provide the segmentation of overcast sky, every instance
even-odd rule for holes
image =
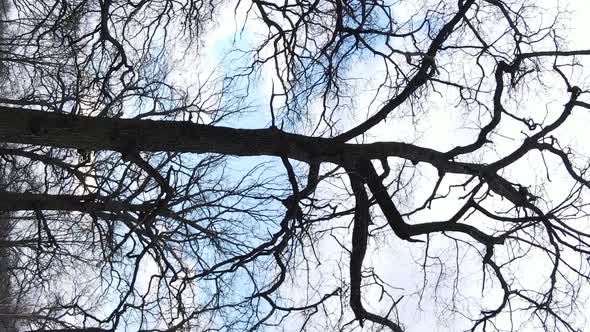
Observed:
[[[450,303],[445,300],[453,296],[452,284],[455,272],[453,268],[454,254],[450,250],[449,265],[438,293],[441,297],[436,299],[427,294],[420,303],[417,296],[409,296],[400,302],[400,322],[406,326],[408,332],[421,331],[461,331],[470,325],[459,315],[455,315],[453,311],[478,312],[480,303],[470,302],[478,299],[486,305],[497,306],[497,297],[491,292],[482,295],[480,291],[481,259],[475,252],[465,252],[458,258],[461,264],[461,277],[464,294],[474,297],[457,303]],[[373,134],[372,140],[394,140],[414,136],[417,144],[443,150],[465,141],[471,137],[472,132],[464,131],[466,124],[442,111],[432,111],[427,113],[427,119],[417,126],[408,118],[395,120],[396,131],[391,130],[390,123],[380,126]],[[366,265],[372,264],[381,272],[392,286],[403,288],[407,294],[420,290],[424,282],[420,266],[415,263],[414,259],[418,259],[422,249],[402,241],[393,240],[373,246],[368,253]],[[197,67],[204,69],[217,68],[223,72],[224,62],[219,58],[237,40],[238,44],[247,42],[247,38],[243,39],[236,38],[235,31],[240,29],[239,21],[234,18],[233,4],[227,4],[227,10],[221,10],[222,16],[218,18],[218,23],[208,34]],[[570,26],[569,36],[571,49],[590,49],[590,6],[589,1],[577,0],[564,1],[546,0],[537,2],[540,7],[560,6],[571,12],[570,19],[564,22]],[[590,116],[585,114],[576,114],[577,120],[570,123],[561,138],[584,150],[586,155],[590,155],[590,144],[584,144],[590,137],[587,137],[587,128],[590,123]],[[270,118],[266,109],[267,101],[262,94],[259,99],[262,111],[230,124],[242,127],[263,127],[267,125]],[[360,75],[369,75],[376,66],[370,60],[365,59],[353,66]],[[452,213],[452,207],[439,206],[423,216],[437,220],[437,213],[444,214]],[[199,71],[176,70],[177,79],[189,82],[195,78],[194,73]],[[514,176],[525,179],[534,165],[524,163],[521,169],[512,170]],[[531,276],[530,282],[535,283],[535,266],[542,266],[542,259],[535,264],[535,259],[530,259],[531,265],[524,267]],[[421,182],[424,186],[415,188],[416,197],[427,195],[430,189],[427,183]],[[554,98],[557,105],[567,97],[561,89],[553,96],[545,96],[549,99]],[[241,158],[239,162],[245,168],[256,163],[257,159]],[[521,106],[544,109],[547,103],[537,104],[529,101]],[[372,97],[370,94],[360,95],[359,105],[368,104]],[[257,32],[255,26],[251,26],[240,36],[255,36]],[[261,80],[260,84],[265,85],[258,91],[270,91],[271,80]],[[329,249],[332,244],[325,243],[320,245],[326,257],[330,257]],[[435,274],[427,276],[429,287],[433,287],[437,281]],[[452,242],[443,240],[438,244],[442,253]],[[575,83],[588,87],[590,83],[584,76]],[[360,118],[366,116],[366,111],[361,108],[356,116]],[[426,168],[418,170],[426,174],[433,171]],[[378,309],[379,303],[367,303]],[[333,257],[334,261],[341,257]],[[439,220],[445,219],[439,216]]]

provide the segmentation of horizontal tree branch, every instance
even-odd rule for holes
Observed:
[[[131,211],[140,212],[149,210],[154,206],[148,202],[140,204],[133,204],[126,202],[114,200],[110,200],[92,195],[56,195],[28,193],[19,193],[0,191],[0,211],[28,211],[39,210],[70,211],[85,212],[96,211],[110,212]]]
[[[90,151],[97,150],[119,151],[125,155],[139,151],[167,151],[201,153],[215,153],[239,156],[270,156],[285,157],[310,163],[327,162],[343,165],[351,160],[366,159],[382,159],[388,157],[397,157],[410,160],[415,163],[426,162],[445,172],[467,174],[475,174],[482,167],[477,164],[454,162],[442,153],[438,151],[401,142],[381,142],[366,144],[350,144],[339,142],[334,139],[291,134],[275,128],[263,129],[243,129],[206,125],[180,121],[163,121],[91,117],[0,106],[0,139],[4,142],[79,149]]]

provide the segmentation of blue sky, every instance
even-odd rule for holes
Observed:
[[[372,265],[394,286],[403,289],[394,291],[398,296],[405,296],[399,307],[399,320],[407,327],[407,331],[461,331],[469,325],[457,312],[458,308],[476,315],[480,309],[478,300],[485,306],[492,306],[497,303],[498,293],[491,292],[480,294],[481,267],[477,264],[480,259],[478,252],[463,247],[456,257],[452,242],[433,235],[432,251],[447,259],[444,265],[435,265],[424,275],[419,265],[415,261],[423,252],[424,246],[406,243],[394,238],[382,238],[380,243],[373,243],[365,265]],[[424,114],[418,124],[412,117],[400,116],[376,127],[366,141],[394,140],[409,141],[420,145],[444,150],[463,142],[473,140],[473,118],[449,115],[453,100],[443,93],[440,97],[433,96],[427,106],[431,109]],[[263,30],[250,22],[245,31],[235,34],[241,28],[234,17],[233,4],[227,4],[217,22],[208,33],[196,64],[191,60],[173,69],[173,75],[188,85],[205,81],[211,71],[217,76],[229,73],[237,66],[247,63],[247,59],[230,61],[220,57],[233,47],[247,47]],[[246,100],[252,111],[244,115],[233,117],[219,124],[241,128],[264,128],[270,126],[270,116],[268,100],[273,81],[270,68],[263,68],[249,90]],[[571,48],[590,48],[586,37],[590,27],[590,5],[583,1],[558,2],[572,12],[572,19],[567,21],[571,29],[569,33]],[[359,80],[359,89],[351,88],[356,104],[355,112],[343,117],[345,122],[353,123],[366,117],[368,110],[374,110],[386,98],[386,94],[379,95],[376,102],[372,103],[379,80]],[[332,239],[328,238],[317,245],[326,263],[318,269],[327,289],[337,284],[338,271],[335,267],[340,259],[345,261]],[[585,144],[590,115],[581,111],[576,116],[578,120],[570,122],[560,133],[563,140],[575,145],[583,155],[590,155],[590,145]],[[549,89],[547,95],[521,99],[522,104],[511,106],[532,109],[558,110],[564,101],[564,95],[557,89]],[[413,196],[406,203],[415,203],[427,196],[433,184],[434,169],[420,165],[414,169],[420,176],[413,188]],[[235,176],[271,159],[274,167],[268,167],[278,174],[285,171],[278,158],[250,157],[246,158],[232,158],[229,165],[236,172]],[[368,57],[351,64],[350,76],[355,77],[378,77],[382,68],[378,59]],[[535,179],[530,169],[538,169],[538,158],[525,158],[518,168],[510,168],[510,176],[534,183]],[[425,219],[439,219],[452,213],[454,206],[434,204],[433,209],[418,216]],[[525,273],[531,276],[530,283],[536,282],[535,276],[542,275],[536,268],[542,268],[546,262],[542,258],[532,257]],[[462,280],[464,295],[471,297],[457,303],[448,302],[453,294],[455,276]],[[383,309],[383,304],[375,300],[377,291],[373,289],[368,292],[367,305],[378,311]],[[496,151],[508,151],[514,142],[510,139],[497,141]],[[419,293],[425,284],[431,295],[436,288],[436,297],[428,295],[420,299]],[[556,192],[565,190],[558,180],[551,187]],[[344,230],[335,235],[345,240],[349,239],[350,234]],[[327,185],[319,190],[333,191],[337,195],[339,190]],[[348,220],[334,220],[333,224],[346,224]],[[318,109],[311,108],[310,116],[317,116]],[[558,1],[547,0],[542,5],[552,5]],[[590,82],[584,77],[579,80],[590,87]],[[498,324],[508,324],[507,320],[500,320]],[[290,290],[293,297],[297,297],[296,291]],[[240,6],[238,11],[243,13],[244,6]],[[440,274],[435,273],[437,268],[442,269]],[[460,270],[454,263],[460,262]],[[348,202],[337,202],[344,205]],[[535,331],[531,328],[524,331]]]

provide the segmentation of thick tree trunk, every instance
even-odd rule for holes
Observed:
[[[268,155],[281,155],[288,154],[292,159],[309,160],[317,153],[325,153],[324,139],[293,135],[277,130],[269,129],[251,130],[212,126],[179,121],[160,121],[78,116],[58,113],[46,112],[17,108],[0,107],[0,136],[2,141],[7,142],[90,150],[108,150],[119,151],[123,153],[139,151],[168,151],[206,153],[216,153],[243,156]]]
[[[215,153],[240,156],[282,156],[306,162],[330,162],[343,165],[352,160],[365,159],[382,159],[388,157],[397,157],[418,162],[426,162],[445,172],[469,174],[475,174],[480,165],[450,161],[444,153],[410,144],[395,142],[383,142],[368,144],[347,144],[331,139],[292,134],[276,129],[239,129],[177,121],[160,121],[90,117],[38,111],[0,106],[0,139],[4,142],[89,150],[110,150],[125,153],[140,151],[168,151],[202,153]]]
[[[12,296],[10,272],[11,267],[13,267],[13,261],[10,255],[10,248],[0,245],[0,331],[5,332],[16,332],[14,315],[16,307]],[[0,244],[4,242],[8,242],[10,238],[10,227],[11,229],[9,213],[0,211]]]
[[[78,196],[72,195],[55,195],[43,194],[19,193],[0,191],[0,211],[30,211],[38,209],[43,210],[66,211],[74,211],[83,212],[99,210],[106,212],[132,211],[137,212],[148,211],[154,207],[151,203],[135,204],[103,198],[92,195],[82,195]]]

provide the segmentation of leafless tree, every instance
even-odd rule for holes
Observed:
[[[312,1],[90,0],[4,0],[5,15],[0,19],[0,153],[2,169],[0,211],[11,220],[10,227],[0,227],[0,260],[11,260],[0,273],[0,294],[10,293],[18,310],[4,313],[22,331],[140,331],[371,330],[412,331],[407,308],[456,317],[452,324],[469,324],[471,331],[539,330],[552,331],[582,331],[590,271],[590,229],[587,216],[589,155],[572,137],[573,124],[585,123],[590,103],[582,63],[590,50],[569,48],[566,8],[545,8],[533,0]],[[219,45],[207,46],[211,31],[232,25],[236,31]],[[431,121],[440,113],[461,123],[462,135]],[[413,262],[410,277],[416,289],[396,284],[406,272],[400,261]],[[439,132],[436,144],[421,143],[424,130]],[[413,257],[403,257],[392,248],[405,245]],[[213,52],[219,63],[209,64],[206,52]],[[387,257],[385,265],[376,261],[378,253]]]

